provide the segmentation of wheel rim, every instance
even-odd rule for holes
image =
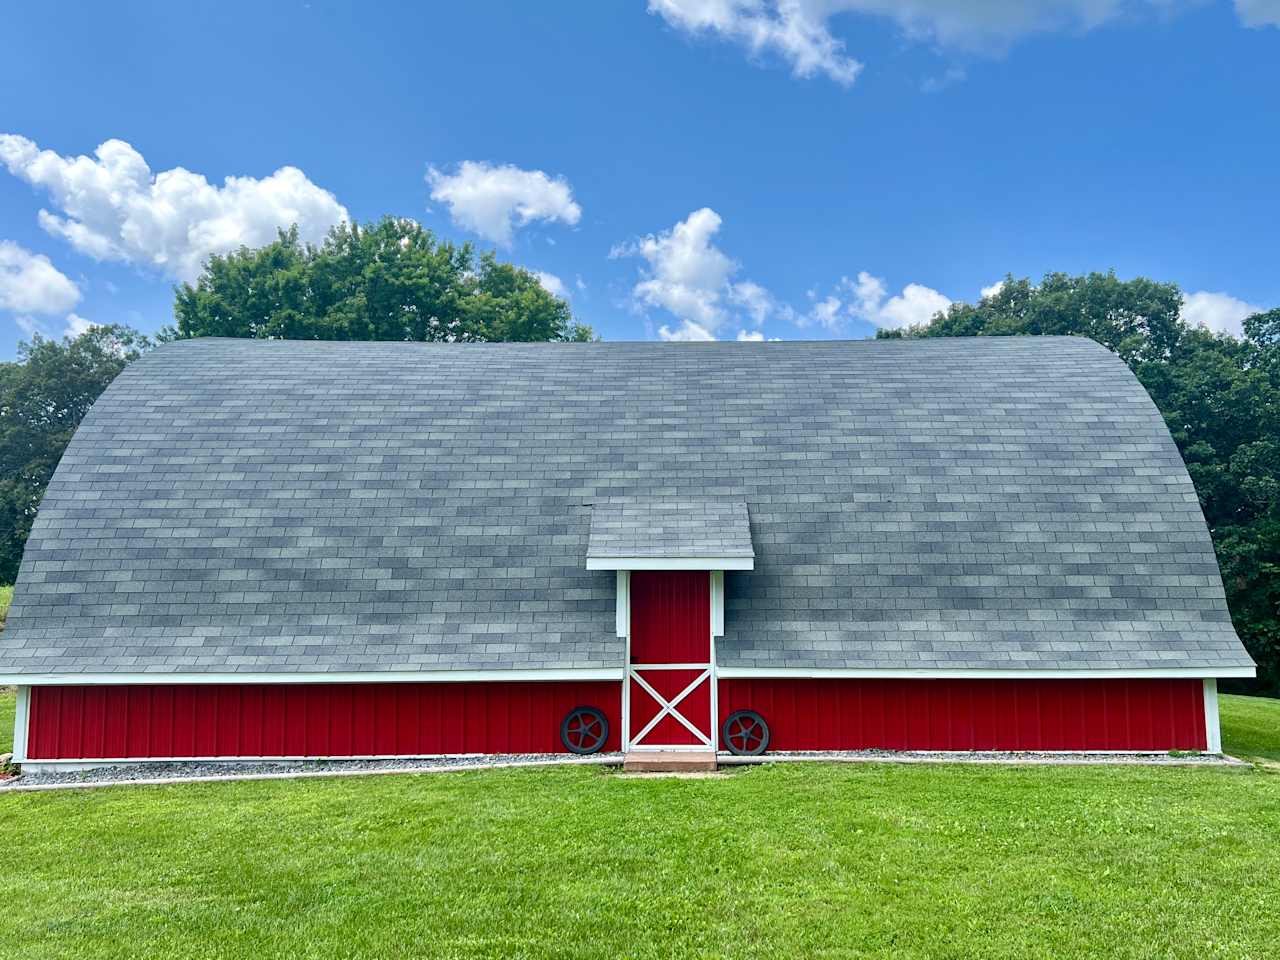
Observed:
[[[769,738],[768,726],[760,715],[752,711],[740,711],[731,715],[725,722],[723,732],[724,741],[732,754],[751,756],[762,754],[767,747]]]
[[[608,722],[599,710],[589,707],[581,707],[573,710],[565,717],[561,728],[562,741],[567,749],[577,754],[588,754],[596,752],[602,748],[608,736]]]

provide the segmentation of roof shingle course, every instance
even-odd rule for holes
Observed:
[[[727,574],[726,636],[716,642],[720,663],[734,666],[1053,669],[1250,666],[1232,629],[1211,545],[1189,477],[1153,403],[1119,360],[1092,342],[1073,338],[978,338],[905,342],[729,344],[450,345],[202,340],[168,344],[128,368],[93,407],[61,461],[32,532],[0,650],[0,673],[349,672],[433,669],[619,667],[625,650],[613,634],[613,575],[585,570],[593,503],[642,499],[746,504],[756,569]]]

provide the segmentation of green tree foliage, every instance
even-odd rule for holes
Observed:
[[[300,243],[296,229],[280,232],[276,242],[211,258],[196,283],[178,287],[175,302],[176,330],[166,331],[167,338],[208,336],[336,340],[453,341],[576,341],[593,339],[591,329],[574,321],[567,303],[547,292],[531,272],[499,261],[490,253],[478,255],[468,243],[460,246],[441,240],[412,220],[387,217],[371,225],[339,224],[319,247]]]
[[[1188,467],[1213,538],[1235,627],[1260,667],[1258,681],[1245,686],[1280,696],[1280,469],[1280,308],[1246,319],[1242,339],[1187,325],[1179,316],[1181,294],[1176,285],[1141,279],[1122,281],[1110,273],[1075,277],[1054,273],[1037,284],[1008,277],[999,291],[975,304],[956,303],[926,324],[903,331],[881,332],[888,337],[1060,334],[1086,335],[1117,352],[1134,371],[1160,409]]]
[[[70,438],[96,398],[126,365],[152,346],[146,337],[124,326],[95,326],[79,336],[58,341],[38,337],[19,346],[19,362],[0,363],[0,583],[12,583],[17,573],[23,549],[43,493]]]

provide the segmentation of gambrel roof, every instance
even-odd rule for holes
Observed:
[[[199,340],[166,344],[127,368],[87,415],[53,478],[32,532],[0,648],[0,675],[135,673],[303,673],[621,667],[625,643],[614,635],[615,574],[586,568],[592,509],[606,502],[690,500],[745,504],[755,569],[726,573],[725,635],[716,642],[721,665],[765,668],[1075,670],[1190,668],[1212,673],[1252,666],[1230,623],[1214,554],[1190,479],[1156,408],[1122,361],[1091,341],[1073,338],[977,338],[906,341],[753,343],[437,344]]]

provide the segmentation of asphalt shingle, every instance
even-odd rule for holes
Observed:
[[[625,650],[613,633],[614,575],[585,570],[594,505],[648,502],[746,505],[756,568],[726,574],[726,635],[716,643],[721,664],[744,666],[1048,669],[1178,667],[1212,670],[1252,664],[1232,629],[1210,541],[1189,476],[1155,406],[1120,360],[1090,341],[1072,338],[977,338],[953,340],[740,344],[415,344],[202,340],[167,344],[128,368],[93,407],[64,456],[34,524],[0,647],[0,674],[318,672],[620,666]]]

